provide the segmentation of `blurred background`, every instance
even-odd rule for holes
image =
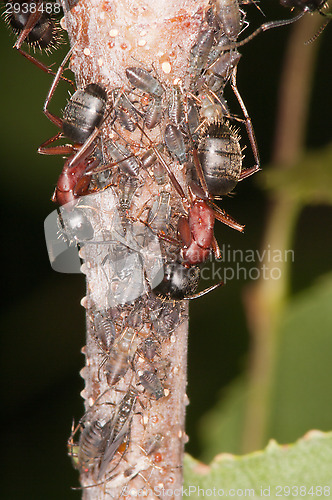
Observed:
[[[61,159],[37,155],[38,146],[57,131],[43,115],[42,106],[52,79],[11,49],[14,38],[1,19],[2,77],[0,83],[2,100],[1,145],[3,190],[0,203],[3,230],[2,257],[3,297],[1,303],[1,355],[2,377],[1,445],[3,457],[1,488],[4,498],[44,500],[81,498],[80,492],[70,490],[70,486],[77,486],[77,476],[66,453],[66,442],[70,433],[72,417],[81,417],[83,406],[79,393],[84,387],[78,371],[83,367],[84,358],[80,351],[85,339],[84,311],[79,302],[85,294],[84,276],[53,273],[48,262],[43,230],[44,218],[56,208],[50,199],[63,163]],[[208,462],[219,452],[242,453],[265,446],[269,438],[291,443],[310,429],[332,430],[332,424],[332,236],[332,207],[324,193],[320,196],[317,188],[318,195],[310,201],[309,195],[299,202],[288,248],[294,249],[295,258],[284,277],[287,282],[278,305],[278,317],[261,342],[257,332],[256,309],[250,298],[255,296],[257,282],[244,275],[229,282],[226,287],[198,300],[191,309],[189,352],[189,371],[187,429],[190,438],[186,451]],[[264,170],[278,168],[271,166],[280,79],[286,46],[292,27],[268,31],[240,49],[243,56],[238,69],[238,86],[252,119]],[[261,250],[267,229],[271,226],[271,200],[283,191],[267,191],[263,186],[279,183],[262,173],[240,183],[233,197],[225,200],[222,206],[246,227],[244,236],[217,223],[217,240],[230,249]],[[318,162],[331,139],[332,98],[331,93],[331,68],[332,26],[328,26],[315,43],[317,54],[312,68],[313,85],[310,95],[310,110],[305,136],[305,148]],[[55,114],[63,109],[70,87],[64,83],[59,88],[52,104]],[[291,17],[290,13],[277,5],[264,8],[267,20]],[[266,20],[255,7],[248,8],[249,32]],[[43,60],[58,64],[66,52],[65,45],[48,57],[36,56]],[[260,399],[255,373],[267,379],[267,396]],[[256,350],[270,335],[274,338],[267,358]],[[253,161],[248,144],[245,166],[252,167]],[[229,91],[230,109],[240,113]],[[259,435],[247,439],[256,423]],[[302,170],[306,177],[308,170],[315,175],[315,167]],[[260,264],[240,263],[249,269]],[[290,194],[297,180],[296,174],[289,189]],[[306,39],[311,39],[316,29],[307,33]],[[253,367],[256,361],[262,365],[266,362],[269,366]],[[317,166],[317,178],[324,171]],[[261,402],[264,410],[255,412]],[[249,142],[242,131],[244,145]],[[297,178],[302,182],[301,168]],[[285,182],[291,184],[287,173]]]

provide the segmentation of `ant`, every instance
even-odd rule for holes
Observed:
[[[47,109],[56,89],[65,66],[75,46],[74,45],[67,54],[59,67],[44,103],[43,111],[47,118],[61,130],[58,134],[47,140],[37,149],[40,154],[51,155],[61,155],[74,154],[68,164],[69,168],[76,166],[80,160],[84,160],[91,154],[95,147],[94,142],[100,132],[101,127],[108,115],[107,109],[108,95],[104,87],[96,83],[90,83],[83,89],[76,90],[69,100],[64,110],[62,119],[57,116]],[[74,145],[69,144],[56,146],[48,146],[62,137],[67,137],[73,141]]]
[[[90,83],[83,89],[76,90],[69,100],[64,110],[62,119],[48,110],[49,104],[58,84],[65,66],[74,48],[74,46],[67,54],[59,67],[44,103],[43,111],[49,120],[61,129],[59,133],[44,142],[38,149],[39,154],[54,155],[71,155],[67,160],[60,175],[55,192],[52,199],[62,205],[72,201],[83,194],[86,194],[91,178],[86,174],[94,169],[99,163],[99,159],[91,156],[95,148],[95,140],[99,134],[101,127],[109,113],[107,109],[108,95],[104,87],[96,83]],[[49,146],[61,137],[66,137],[72,140],[75,144]]]
[[[60,13],[61,9],[60,3],[57,2],[45,4],[42,0],[7,0],[5,3],[4,19],[7,24],[18,37],[13,47],[22,55],[40,69],[46,73],[55,75],[51,68],[20,48],[24,42],[29,46],[34,48],[36,47],[48,54],[53,50],[58,48],[62,41],[62,37],[59,33],[59,27],[54,15]],[[60,78],[72,84],[74,83],[62,76]]]

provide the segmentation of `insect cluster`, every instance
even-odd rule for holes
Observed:
[[[75,91],[68,101],[61,118],[49,110],[50,103],[68,61],[76,49],[75,44],[58,69],[45,101],[44,114],[60,131],[39,147],[38,153],[66,157],[52,200],[62,207],[62,231],[69,239],[78,243],[88,283],[99,283],[99,287],[90,285],[87,296],[82,302],[87,311],[89,338],[84,350],[88,363],[81,373],[87,384],[83,392],[87,410],[69,437],[68,449],[74,465],[81,472],[83,488],[127,486],[134,477],[141,477],[143,485],[172,483],[172,471],[179,465],[168,462],[168,454],[174,443],[170,433],[163,428],[159,404],[167,399],[172,406],[172,387],[181,367],[172,354],[176,330],[188,318],[183,300],[196,298],[223,284],[217,284],[198,293],[201,265],[212,256],[220,259],[220,251],[214,233],[215,220],[241,232],[245,228],[215,203],[233,191],[237,183],[260,170],[259,155],[252,123],[236,83],[237,66],[241,58],[239,37],[247,26],[246,14],[238,0],[212,0],[202,16],[200,30],[189,53],[186,75],[171,84],[163,78],[155,67],[148,68],[135,62],[123,70],[122,86],[115,87],[104,81],[87,82]],[[6,19],[18,36],[15,47],[42,70],[54,74],[51,69],[20,49],[24,41],[46,50],[59,44],[59,30],[51,15],[41,9],[46,4],[38,0],[26,2],[31,11],[24,12],[21,0],[16,13],[13,2],[7,2]],[[282,5],[299,9],[301,16],[305,11],[321,10],[325,1],[282,0]],[[243,168],[243,148],[238,130],[239,125],[245,128],[252,151],[253,165]],[[232,113],[223,94],[229,86],[234,93],[244,116],[237,118]],[[181,426],[175,423],[177,440],[182,448],[186,438]],[[275,26],[278,22],[266,24],[247,38]],[[57,143],[63,138],[70,140],[70,144]]]

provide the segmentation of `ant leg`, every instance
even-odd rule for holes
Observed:
[[[29,35],[31,31],[37,24],[42,14],[42,10],[40,8],[43,0],[37,0],[36,7],[36,11],[30,14],[29,18],[25,27],[20,34],[15,43],[13,47],[18,50],[18,52],[28,60],[34,64],[40,69],[46,73],[50,74],[55,75],[51,68],[39,61],[35,58],[21,49],[23,43]],[[70,80],[62,76],[61,78],[69,83],[74,86],[76,85]]]
[[[218,283],[210,287],[209,287],[202,291],[192,295],[188,297],[184,297],[183,301],[184,300],[192,300],[198,298],[207,294],[219,287],[223,286],[224,284],[224,282],[222,281]]]
[[[243,232],[245,226],[240,224],[223,210],[212,202],[209,202],[209,204],[214,211],[215,218],[226,225],[240,232]]]
[[[22,44],[28,36],[32,29],[35,27],[39,20],[42,14],[42,11],[38,8],[42,5],[42,0],[37,0],[36,5],[36,9],[34,13],[32,13],[31,12],[26,25],[20,34],[13,47],[13,48],[20,49]]]
[[[249,139],[254,157],[255,161],[255,165],[253,168],[254,170],[250,173],[247,174],[250,175],[260,170],[260,162],[259,155],[256,138],[255,137],[254,131],[251,120],[245,105],[239,92],[237,86],[236,78],[237,72],[237,66],[233,70],[231,81],[231,86],[234,93],[239,103],[242,110],[245,121],[246,128]]]
[[[68,166],[70,168],[74,167],[79,161],[84,161],[93,151],[95,147],[94,141],[97,137],[100,131],[100,127],[94,129],[94,131],[88,138],[85,142],[78,150],[69,163]]]
[[[194,143],[190,130],[188,116],[188,108],[187,99],[185,95],[184,104],[184,111],[187,128],[187,132],[189,136],[190,142],[192,149],[192,153],[195,167],[199,181],[204,192],[205,199],[209,199],[209,193],[206,181],[202,167],[199,159],[197,150],[194,145]],[[181,90],[183,94],[184,93],[182,88]]]
[[[222,258],[222,254],[221,253],[220,248],[216,239],[214,235],[211,244],[212,250],[214,255],[217,260],[220,260]]]
[[[39,146],[38,151],[39,154],[52,155],[64,155],[71,154],[74,152],[76,152],[76,148],[73,146],[68,144],[66,145],[62,145],[51,147],[46,147],[50,144],[51,144],[62,137],[62,132],[59,132],[59,133],[47,140]]]
[[[188,204],[188,201],[186,196],[181,186],[174,175],[166,161],[165,161],[163,157],[156,147],[154,146],[153,142],[141,126],[137,123],[136,124],[137,126],[141,132],[144,137],[149,141],[150,147],[153,151],[157,157],[160,162],[163,166],[167,172],[168,175],[173,186],[181,198],[184,204]]]
[[[258,166],[254,166],[254,167],[243,170],[240,175],[239,180],[240,181],[241,181],[249,177],[258,171],[262,169],[258,168],[256,167]]]
[[[100,125],[94,129],[92,133],[86,140],[78,150],[69,163],[68,166],[70,168],[76,165],[80,161],[84,161],[93,151],[95,147],[93,143],[98,136],[100,132],[102,126],[105,121],[108,117],[111,112],[111,108],[106,113]],[[73,50],[73,46],[71,50]]]
[[[33,63],[35,65],[40,69],[46,73],[54,76],[57,74],[52,71],[50,67],[44,64],[40,61],[39,61],[35,58],[26,52],[19,48],[20,49],[17,49],[19,53],[23,56],[29,61]],[[63,76],[59,77],[70,84],[76,89],[76,87],[73,81]]]
[[[62,120],[58,117],[52,113],[48,111],[48,107],[57,86],[64,70],[64,67],[71,55],[76,44],[68,51],[68,52],[59,67],[56,74],[48,93],[46,99],[44,103],[43,111],[47,118],[58,127],[62,129]]]

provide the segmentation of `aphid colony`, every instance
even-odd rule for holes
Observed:
[[[88,270],[89,250],[110,240],[106,256],[112,261],[112,278],[108,278],[111,299],[102,304],[88,296],[83,303],[87,310],[90,340],[84,350],[88,360],[94,359],[95,387],[87,396],[87,410],[70,436],[68,449],[75,467],[90,479],[82,487],[123,486],[139,474],[146,485],[166,471],[171,478],[171,466],[166,460],[169,438],[157,430],[147,433],[144,443],[138,444],[132,436],[132,423],[139,420],[145,433],[147,409],[157,410],[161,400],[172,397],[172,377],[176,376],[176,367],[169,354],[173,333],[186,320],[185,307],[181,301],[198,297],[223,284],[217,284],[197,294],[201,266],[212,254],[219,259],[220,251],[213,232],[216,219],[240,232],[244,228],[215,203],[232,192],[238,183],[259,170],[259,156],[251,120],[237,88],[236,74],[241,55],[237,49],[242,43],[239,38],[247,23],[241,4],[236,0],[211,0],[202,22],[197,38],[191,49],[185,78],[170,85],[161,79],[156,68],[147,68],[135,62],[124,70],[122,87],[114,88],[103,82],[90,82],[75,91],[68,101],[61,118],[49,110],[51,100],[67,63],[75,48],[71,48],[56,74],[44,104],[44,113],[60,132],[39,146],[39,153],[66,157],[52,200],[65,208],[63,224],[71,239],[86,242],[80,253]],[[38,9],[44,5],[40,0],[25,2],[38,10],[26,13],[23,9],[15,11],[11,2],[7,3],[6,19],[18,36],[15,47],[42,70],[52,74],[51,69],[20,49],[24,41],[47,50],[59,42],[58,28],[51,15]],[[88,205],[86,195],[98,193],[102,196],[110,190],[114,196],[120,223],[117,229],[120,238],[117,245],[104,228],[98,232],[92,225],[83,208]],[[126,255],[131,250],[136,254],[155,237],[159,243],[163,265],[157,281],[148,280],[146,264],[130,266]],[[243,169],[243,148],[237,128],[239,122],[245,128],[252,149],[253,165]],[[282,5],[299,9],[301,16],[305,11],[321,10],[325,1],[281,0]],[[223,94],[228,86],[233,90],[243,114],[241,119],[233,117]],[[142,289],[141,294],[114,293],[129,274],[128,288]],[[138,203],[143,186],[155,194]],[[278,22],[268,23],[245,39],[276,26]],[[61,138],[67,138],[72,144],[57,144]],[[90,205],[93,210],[102,214],[102,208]],[[125,379],[125,388],[118,388]],[[82,377],[91,366],[83,369]],[[178,438],[184,442],[181,431]]]

